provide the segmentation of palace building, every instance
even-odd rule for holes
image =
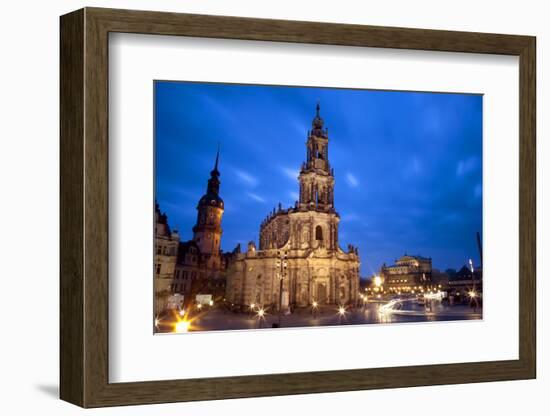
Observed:
[[[224,200],[219,196],[220,182],[220,173],[218,169],[219,159],[219,148],[214,165],[207,183],[206,193],[200,198],[197,207],[197,218],[196,223],[192,230],[193,234],[192,240],[179,242],[173,261],[174,265],[170,289],[172,295],[183,295],[183,302],[186,304],[194,302],[197,294],[211,294],[214,301],[222,300],[225,295],[225,271],[227,263],[227,255],[223,254],[220,248],[222,232],[221,222],[224,211]]]
[[[343,305],[356,303],[359,289],[359,260],[358,249],[350,244],[345,252],[340,248],[338,239],[339,217],[334,204],[334,172],[329,161],[329,141],[328,132],[320,115],[320,108],[317,104],[317,111],[312,123],[312,130],[308,132],[306,144],[306,160],[301,167],[299,175],[299,199],[293,207],[283,209],[281,204],[269,214],[261,224],[259,232],[259,248],[251,241],[246,252],[234,251],[228,263],[226,295],[227,300],[238,305],[269,305],[275,308],[304,307],[313,303]]]
[[[428,287],[432,282],[432,259],[416,255],[408,255],[406,254],[395,261],[395,265],[386,266],[385,264],[382,266],[380,274],[384,282],[384,287],[391,291],[413,291],[419,289]]]
[[[176,263],[179,241],[179,233],[175,230],[171,230],[168,224],[168,218],[165,213],[161,213],[159,205],[155,203],[155,220],[154,239],[155,243],[154,262],[154,274],[155,310],[156,314],[160,313],[166,306],[169,296],[172,294],[171,287],[173,280]]]

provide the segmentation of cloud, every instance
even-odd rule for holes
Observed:
[[[282,167],[281,169],[284,174],[290,179],[293,181],[296,181],[298,177],[299,173],[298,170],[285,167]]]
[[[347,183],[350,187],[355,188],[359,186],[359,181],[356,176],[349,172],[348,171],[345,178]]]
[[[245,184],[251,187],[255,187],[259,182],[259,180],[255,177],[248,173],[244,171],[239,169],[235,169],[235,173],[238,178]]]
[[[256,194],[251,192],[247,192],[247,195],[252,199],[256,201],[261,203],[265,203],[267,201],[264,198]]]
[[[478,158],[474,156],[467,158],[459,161],[457,165],[456,174],[459,178],[475,170],[478,166]]]

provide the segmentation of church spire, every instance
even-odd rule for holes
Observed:
[[[219,176],[220,174],[218,168],[219,160],[220,148],[220,144],[218,143],[217,151],[216,156],[214,168],[211,172],[211,176]]]
[[[209,194],[218,195],[219,191],[220,180],[219,179],[220,173],[218,169],[219,160],[220,147],[218,143],[218,147],[216,155],[215,164],[213,169],[210,173],[210,179],[208,180],[207,193]]]
[[[320,102],[318,99],[316,107],[316,114],[312,122],[312,126],[311,135],[314,135],[318,137],[327,137],[327,133],[326,129],[323,129],[324,124],[324,120],[321,118],[320,113]]]
[[[220,143],[218,142],[217,152],[216,154],[216,158],[215,162],[214,171],[218,172],[219,155],[220,153]]]
[[[329,155],[328,151],[329,143],[327,129],[324,128],[324,121],[320,115],[320,102],[318,101],[316,105],[316,113],[312,123],[312,129],[308,134],[306,145],[307,154],[306,161],[302,166],[299,179],[300,183],[300,192],[299,205],[300,209],[312,209],[324,211],[329,211],[333,209],[333,195],[334,181],[333,172],[329,162]]]

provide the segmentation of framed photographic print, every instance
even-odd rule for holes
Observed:
[[[536,373],[535,284],[535,37],[88,8],[61,16],[61,398],[84,407],[153,403],[535,378]]]

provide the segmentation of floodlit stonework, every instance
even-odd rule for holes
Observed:
[[[177,231],[171,231],[168,222],[167,215],[161,212],[158,204],[155,205],[155,226],[154,237],[155,241],[154,264],[154,285],[155,299],[154,306],[156,314],[160,313],[166,307],[169,297],[172,293],[171,288],[175,270],[179,241],[179,235]]]
[[[226,297],[228,301],[240,305],[268,305],[274,308],[305,307],[315,302],[323,304],[347,305],[356,303],[359,290],[359,260],[358,249],[350,244],[345,251],[340,248],[338,240],[339,216],[334,206],[334,171],[330,165],[328,149],[329,139],[318,107],[306,145],[307,154],[298,177],[300,189],[299,199],[293,207],[283,209],[280,205],[269,214],[260,226],[259,247],[250,241],[246,252],[235,251],[228,263]]]
[[[185,304],[191,304],[195,301],[196,295],[205,294],[211,294],[215,301],[221,301],[225,296],[225,271],[227,254],[223,254],[220,248],[222,232],[221,222],[224,211],[224,200],[219,196],[220,182],[220,173],[218,169],[219,159],[219,149],[217,152],[214,168],[210,173],[205,194],[201,197],[197,205],[197,219],[193,230],[193,239],[179,243],[177,257],[171,290],[173,294],[183,295]]]
[[[416,255],[405,255],[395,261],[395,264],[389,266],[383,265],[380,273],[386,287],[390,290],[401,291],[410,291],[419,289],[425,287],[431,283],[432,279],[432,259]]]

